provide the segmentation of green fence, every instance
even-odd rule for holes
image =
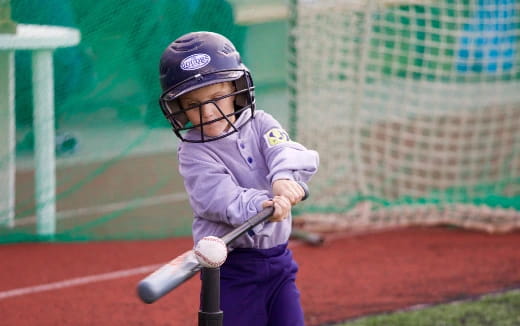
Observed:
[[[19,25],[51,25],[77,29],[82,34],[78,46],[57,49],[53,54],[56,148],[56,216],[42,216],[36,201],[46,189],[38,192],[35,185],[33,85],[31,63],[33,51],[15,51],[15,74],[16,150],[15,205],[0,208],[0,242],[35,240],[65,240],[138,239],[188,235],[191,227],[191,212],[176,165],[177,140],[163,116],[158,105],[160,90],[158,79],[159,57],[166,46],[181,34],[197,30],[206,30],[221,33],[233,41],[252,73],[257,88],[258,108],[274,113],[284,123],[288,123],[285,65],[287,22],[279,17],[251,14],[252,2],[211,0],[183,1],[114,0],[97,2],[51,0],[43,2],[34,0],[11,0],[11,17]],[[40,232],[43,223],[49,223],[48,219],[55,219],[54,232]],[[0,170],[8,171],[10,155],[0,158]],[[7,197],[7,186],[0,189],[0,198]]]

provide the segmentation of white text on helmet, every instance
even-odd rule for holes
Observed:
[[[211,61],[211,57],[209,55],[202,53],[198,53],[189,56],[182,60],[180,66],[182,70],[196,70],[201,68],[207,65]]]

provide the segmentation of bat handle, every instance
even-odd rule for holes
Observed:
[[[228,245],[236,239],[259,224],[271,217],[274,211],[274,207],[270,206],[265,208],[256,215],[250,218],[241,225],[236,228],[232,231],[220,238]],[[300,181],[298,183],[303,189],[305,193],[302,199],[303,201],[309,197],[309,190],[308,185]]]

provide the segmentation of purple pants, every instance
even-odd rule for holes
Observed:
[[[287,247],[287,243],[270,249],[249,249],[237,248],[230,252],[225,264],[221,268],[221,308],[224,314],[224,326],[235,326],[242,325],[251,326],[299,326],[304,325],[303,312],[300,301],[300,294],[295,283],[295,279],[298,267],[292,256],[291,252]]]

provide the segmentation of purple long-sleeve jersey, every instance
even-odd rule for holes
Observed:
[[[258,109],[253,119],[237,132],[219,140],[203,143],[182,142],[178,148],[179,167],[194,214],[194,219],[192,228],[194,243],[207,235],[222,236],[262,210],[262,203],[272,197],[272,184],[275,180],[284,179],[307,182],[317,171],[319,160],[318,153],[290,140],[287,133],[271,115]],[[288,241],[291,230],[292,217],[290,216],[281,222],[267,222],[256,227],[253,235],[247,233],[234,241],[232,248],[270,248]],[[245,110],[235,124],[240,125],[240,120],[249,118],[251,113]],[[197,130],[193,130],[185,136],[199,137]]]

